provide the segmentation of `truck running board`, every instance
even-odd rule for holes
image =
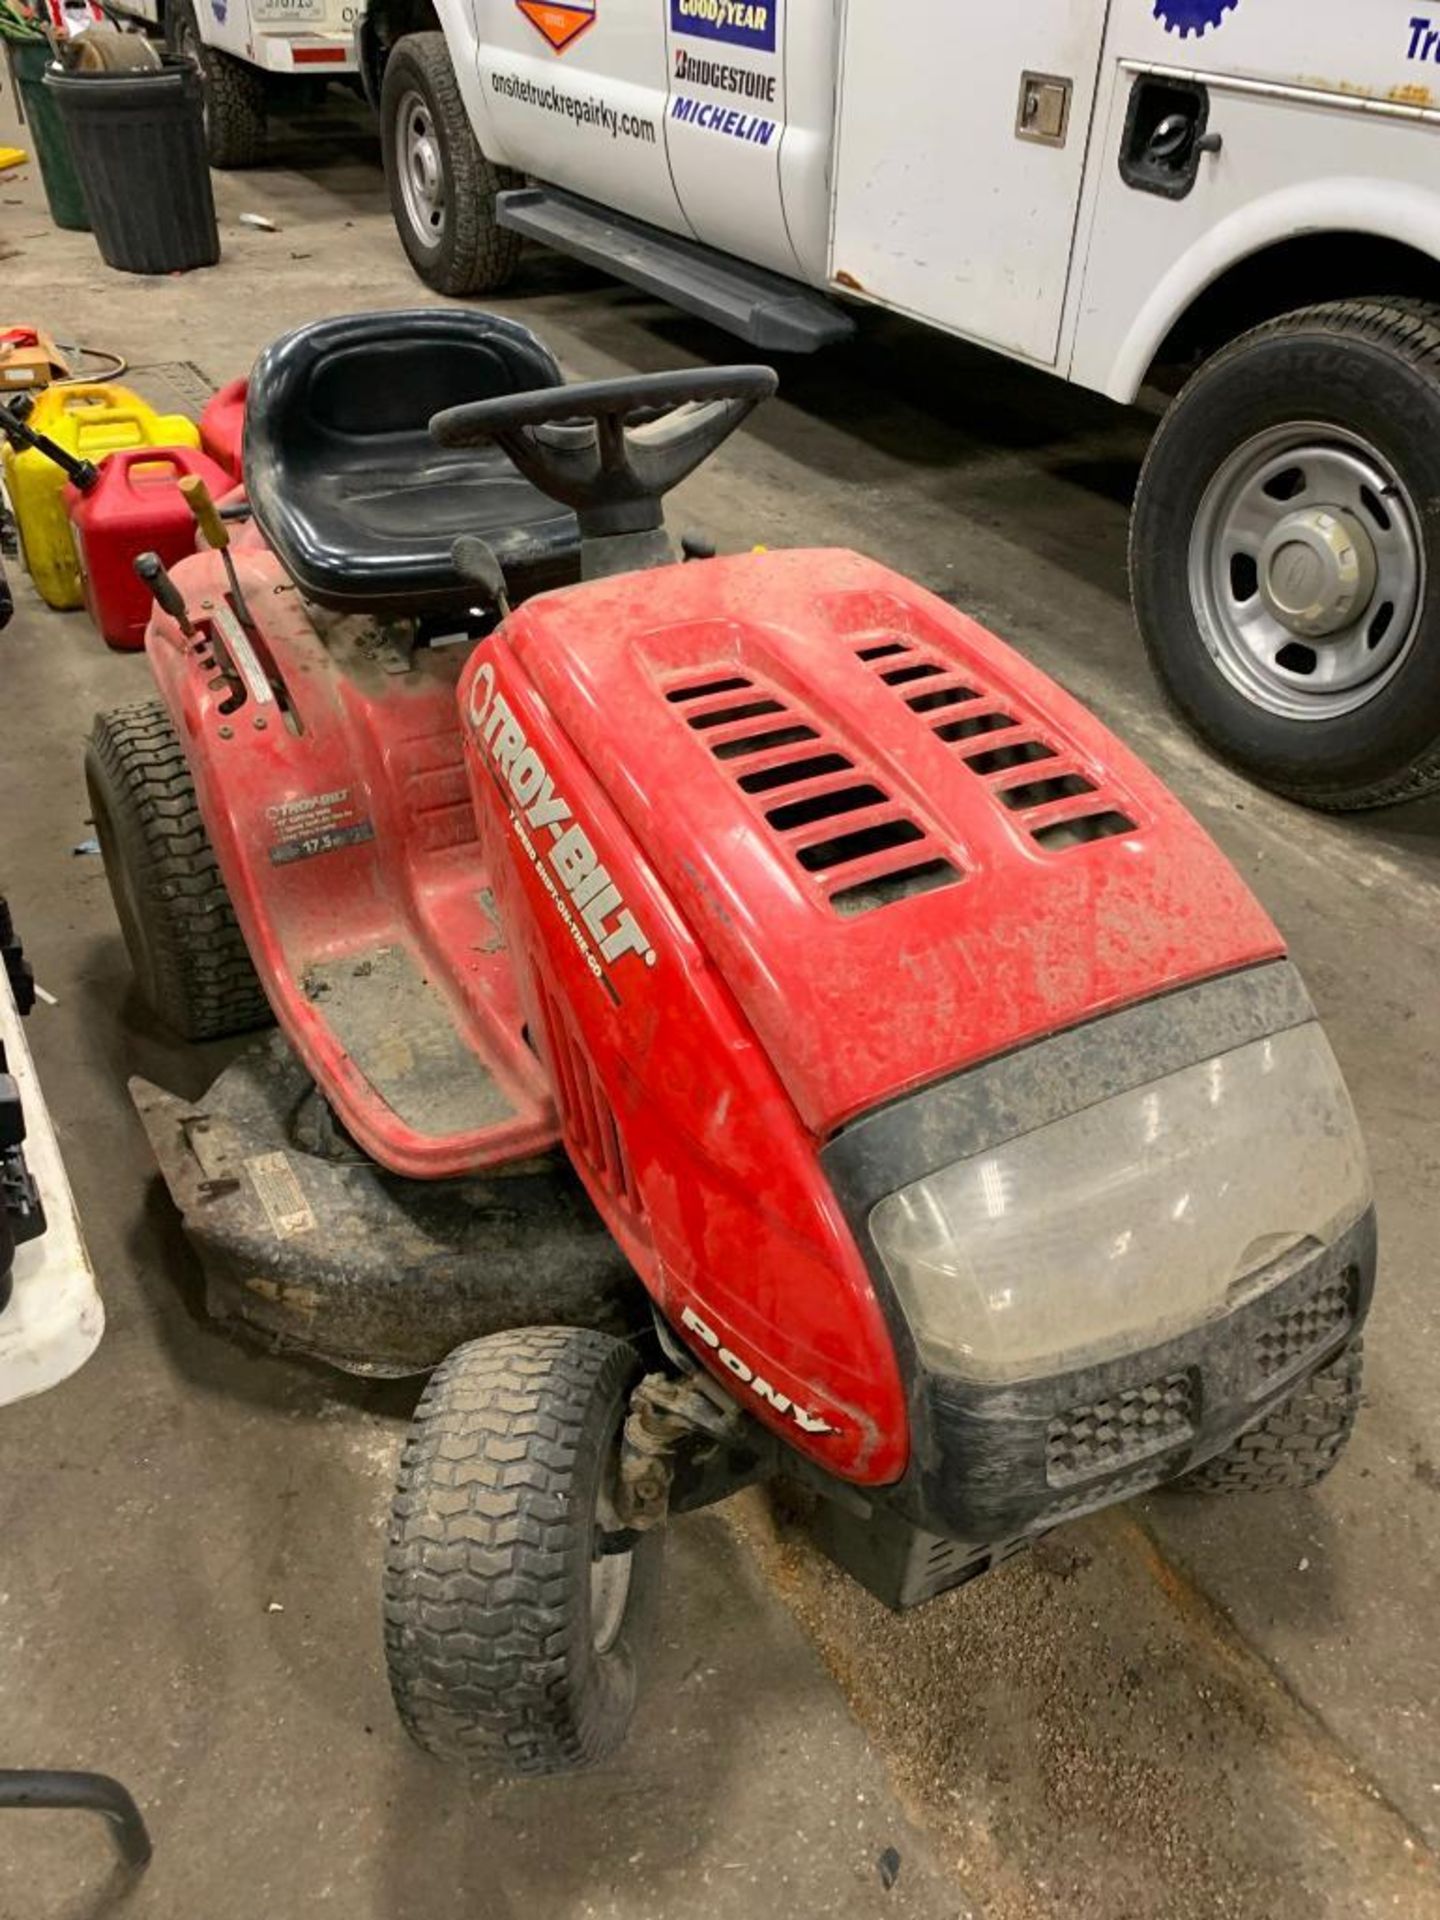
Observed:
[[[529,187],[502,192],[496,199],[499,224],[634,285],[724,329],[761,351],[808,353],[849,339],[856,329],[846,310],[820,294],[778,275],[648,225],[555,188]]]

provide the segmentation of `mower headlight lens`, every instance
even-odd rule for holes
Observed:
[[[1366,1211],[1371,1193],[1363,1145],[1341,1074],[1320,1027],[1312,1022],[1231,1051],[1099,1103],[919,1180],[878,1202],[870,1214],[871,1232],[924,1358],[932,1366],[982,1382],[1020,1380],[1135,1351],[1195,1326],[1248,1296],[1260,1271],[1302,1242],[1328,1244]]]

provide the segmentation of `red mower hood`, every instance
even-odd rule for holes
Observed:
[[[1277,930],[1208,836],[1132,754],[1052,682],[978,625],[890,571],[850,553],[800,551],[738,557],[598,582],[530,602],[507,622],[506,636],[537,691],[608,795],[678,910],[708,952],[809,1127],[817,1136],[916,1086],[1128,1003],[1284,953]]]

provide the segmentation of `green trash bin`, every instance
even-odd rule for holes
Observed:
[[[40,171],[52,219],[58,227],[75,231],[90,231],[91,223],[70,148],[69,137],[52,94],[43,87],[43,76],[52,56],[47,40],[4,40],[10,63],[12,78]]]

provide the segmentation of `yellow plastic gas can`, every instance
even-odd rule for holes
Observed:
[[[107,454],[121,448],[199,446],[197,425],[182,415],[160,415],[131,390],[113,383],[79,383],[50,387],[39,394],[27,424],[75,456],[99,464]],[[64,499],[65,473],[44,454],[32,449],[18,452],[7,444],[3,454],[3,480],[19,530],[23,559],[38,591],[50,607],[65,609],[83,606],[84,598],[76,549]]]

